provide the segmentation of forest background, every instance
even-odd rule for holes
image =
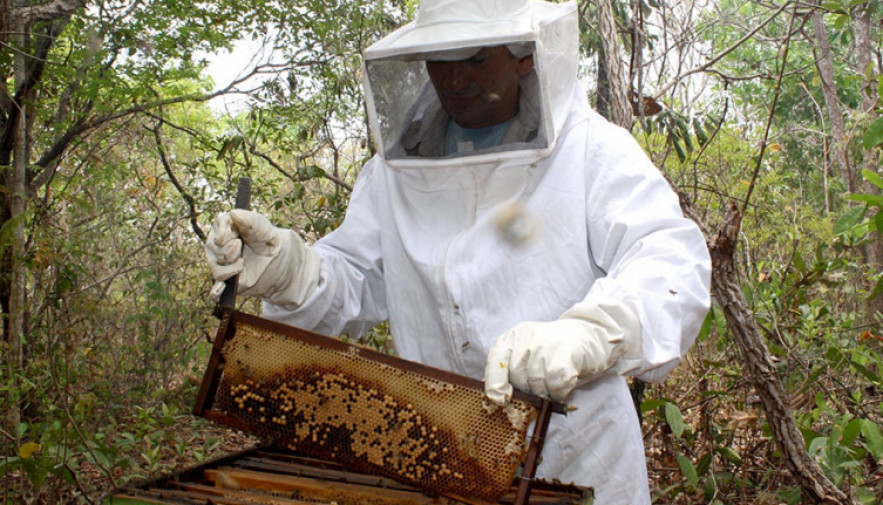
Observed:
[[[189,415],[216,325],[202,245],[213,216],[232,207],[238,177],[254,179],[252,206],[314,241],[340,224],[356,174],[372,153],[360,87],[360,50],[414,16],[413,0],[199,1],[195,0],[0,0],[0,302],[3,317],[0,449],[2,503],[100,503],[102,495],[123,483],[200,462],[254,441]],[[580,74],[598,111],[632,132],[682,196],[682,207],[705,231],[714,261],[714,306],[692,351],[664,385],[633,384],[643,423],[655,503],[883,503],[883,298],[880,280],[883,255],[881,73],[881,3],[877,0],[579,1],[583,55]],[[208,54],[221,63],[238,39],[260,49],[234,81],[213,82],[207,71]],[[379,326],[364,342],[391,351],[387,332]],[[235,111],[216,106],[218,96],[238,97]],[[243,309],[257,312],[258,306],[243,299]]]

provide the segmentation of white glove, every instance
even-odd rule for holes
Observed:
[[[586,383],[612,369],[619,373],[625,373],[637,367],[641,350],[641,328],[637,315],[620,303],[591,301],[587,300],[576,305],[563,314],[560,319],[548,322],[523,322],[501,335],[489,351],[485,374],[485,392],[490,400],[499,405],[509,404],[514,388],[558,401],[564,401],[574,388]]]
[[[265,216],[253,211],[238,209],[219,215],[213,224],[205,245],[205,250],[215,283],[211,291],[211,297],[217,302],[224,288],[224,281],[238,274],[238,293],[245,296],[257,296],[276,304],[290,306],[298,306],[310,296],[318,283],[319,277],[320,255],[304,244],[303,240],[293,230],[281,229],[273,226]]]

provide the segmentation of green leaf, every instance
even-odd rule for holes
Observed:
[[[700,144],[700,146],[704,146],[708,141],[708,137],[703,128],[702,123],[698,117],[694,117],[692,121],[694,131]]]
[[[861,429],[860,423],[860,419],[852,419],[844,428],[841,437],[841,444],[845,446],[850,446],[855,441],[859,434]]]
[[[793,263],[796,268],[799,272],[807,272],[807,267],[802,255],[798,252],[796,252],[793,259]]]
[[[704,319],[699,332],[697,339],[700,342],[704,342],[709,336],[714,325],[714,316],[712,311],[709,311]]]
[[[870,488],[863,486],[856,486],[855,490],[857,498],[862,505],[879,505],[879,502],[877,498],[877,494]]]
[[[851,366],[860,374],[862,375],[870,381],[875,384],[883,384],[883,381],[881,381],[881,376],[868,368],[854,359],[851,362]]]
[[[742,461],[741,456],[738,452],[733,449],[729,447],[717,447],[716,452],[722,456],[727,460],[732,463],[737,465],[741,465]]]
[[[863,177],[869,182],[870,182],[879,188],[883,189],[883,178],[875,172],[871,170],[865,169],[862,172]]]
[[[822,7],[828,10],[833,12],[838,11],[842,9],[842,7],[839,2],[836,2],[830,1],[828,2],[824,2],[822,3]]]
[[[704,475],[708,473],[710,467],[713,460],[712,453],[704,453],[699,459],[696,466],[698,475]]]
[[[834,226],[834,234],[841,235],[854,228],[862,222],[867,211],[867,206],[857,206],[852,207],[837,220]]]
[[[322,168],[316,165],[310,165],[298,168],[298,173],[301,177],[310,178],[314,178],[323,177],[327,174]]]
[[[867,129],[863,136],[863,147],[867,149],[873,148],[883,143],[883,117],[878,117]]]
[[[828,443],[828,437],[821,436],[812,440],[809,444],[807,450],[810,454],[814,455],[821,454],[824,450],[825,445]]]
[[[676,151],[678,157],[681,162],[686,162],[687,156],[683,148],[676,137],[670,135],[669,137],[672,144]]]
[[[882,278],[877,281],[877,283],[874,289],[867,299],[872,300],[883,294],[883,278]]]
[[[716,330],[717,330],[718,334],[722,335],[726,334],[727,323],[725,313],[716,305],[712,305],[712,312],[714,313]]]
[[[694,150],[694,146],[689,131],[688,131],[686,123],[682,122],[682,134],[687,152],[692,153]]]
[[[695,488],[698,484],[698,475],[694,464],[686,457],[680,454],[676,456],[678,464],[685,478],[687,483],[691,488]]]
[[[718,495],[718,490],[719,480],[716,474],[711,478],[706,478],[703,483],[703,492],[705,496],[706,502],[711,500]],[[719,500],[715,500],[710,502],[710,505],[724,505]]]
[[[642,413],[646,413],[664,405],[668,403],[665,400],[653,398],[649,398],[651,399],[644,400],[641,405],[641,409]]]
[[[835,347],[829,347],[825,353],[825,357],[828,362],[829,366],[835,368],[840,366],[846,359],[845,354],[839,349]],[[819,394],[816,398],[817,405],[821,401],[824,405],[825,398]]]
[[[678,154],[678,159],[682,161],[682,162],[687,161],[687,154],[684,150],[684,148],[680,146],[682,145],[677,140],[673,141],[675,148],[675,150]]]
[[[677,438],[681,438],[688,425],[684,421],[683,416],[678,406],[668,401],[665,405],[665,414],[666,420],[670,427],[673,433]]]
[[[809,447],[809,445],[812,441],[821,436],[819,432],[807,427],[801,427],[800,430],[806,443],[807,447]]]
[[[870,194],[852,194],[847,198],[852,201],[863,202],[870,206],[874,206],[883,207],[883,196]]]
[[[873,229],[879,232],[883,232],[883,212],[878,211],[873,217],[871,221],[872,225],[873,225]]]
[[[883,436],[877,424],[864,418],[861,422],[861,432],[865,439],[865,446],[874,456],[877,461],[883,458]]]

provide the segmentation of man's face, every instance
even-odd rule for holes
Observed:
[[[501,123],[515,116],[518,111],[519,80],[533,68],[533,55],[518,59],[513,56],[505,46],[484,47],[469,60],[448,62],[444,61],[427,61],[427,71],[444,110],[461,126],[467,128],[481,128]]]

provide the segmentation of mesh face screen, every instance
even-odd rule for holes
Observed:
[[[237,322],[235,337],[224,343],[223,354],[225,365],[216,393],[216,410],[244,421],[256,435],[280,447],[339,462],[357,471],[390,477],[435,492],[496,499],[508,490],[527,449],[525,440],[530,423],[538,413],[533,405],[515,400],[503,409],[488,402],[480,389],[467,387],[363,357],[352,345],[346,350],[335,349],[275,333],[263,327]]]

